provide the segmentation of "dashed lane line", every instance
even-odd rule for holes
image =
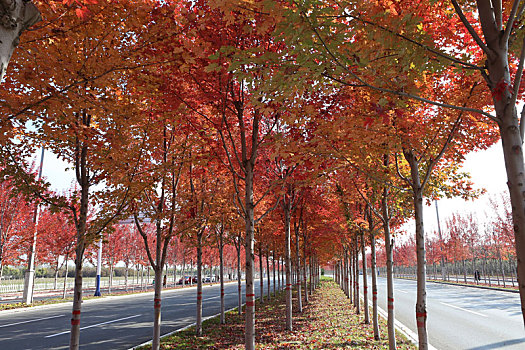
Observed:
[[[102,325],[113,323],[129,319],[134,318],[141,316],[141,314],[137,314],[137,315],[130,316],[114,320],[104,322],[88,326],[80,328],[80,330],[82,330],[95,327]],[[55,337],[57,336],[70,333],[69,329],[68,331],[66,331],[50,335],[44,337],[47,338]]]
[[[484,317],[488,317],[488,316],[477,312],[466,309],[450,304],[442,302],[439,302],[442,304],[459,310],[467,312],[480,316]]]
[[[66,316],[63,314],[59,315],[58,315],[47,317],[37,319],[29,320],[13,323],[8,324],[4,325],[0,325],[0,328],[2,328],[16,325],[39,321],[44,320],[56,318]]]

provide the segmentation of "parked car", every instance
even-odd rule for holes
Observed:
[[[208,283],[215,282],[215,276],[207,276],[202,279],[202,280],[204,283]]]
[[[184,284],[187,285],[185,284],[190,284],[190,278],[192,277],[188,276],[183,276],[185,277],[180,278],[178,282],[177,283],[178,285],[182,285],[183,281],[184,278]]]

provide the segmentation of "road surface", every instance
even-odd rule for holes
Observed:
[[[133,295],[110,297],[84,301],[82,310],[80,344],[81,349],[113,350],[129,348],[151,339],[153,321],[153,292]],[[55,305],[28,309],[0,312],[0,349],[9,350],[68,349],[69,335],[72,302]],[[162,321],[161,334],[167,333],[195,322],[196,314],[196,287],[189,287],[183,289],[167,290],[162,293]],[[203,317],[220,313],[220,284],[203,287]],[[226,283],[225,288],[226,309],[237,307],[237,283]],[[259,293],[259,284],[258,280],[254,284],[257,296]],[[244,301],[244,282],[243,284],[243,303]]]
[[[521,310],[519,294],[515,293],[432,283],[427,283],[427,311],[428,315],[427,328],[430,344],[440,350],[486,350],[490,349],[521,350],[525,349],[525,332]],[[415,319],[416,282],[410,280],[394,279],[394,293],[396,319],[417,334]],[[378,277],[378,303],[383,310],[387,310],[386,301],[386,279]],[[369,290],[371,290],[371,279],[369,278]]]

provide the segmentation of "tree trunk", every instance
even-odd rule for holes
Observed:
[[[416,246],[417,268],[417,284],[416,313],[416,322],[418,331],[419,345],[419,350],[428,350],[428,341],[426,325],[427,316],[426,307],[426,264],[425,241],[425,234],[423,222],[423,197],[422,195],[423,189],[421,185],[419,173],[419,163],[411,151],[404,151],[405,158],[408,162],[411,170],[412,191],[416,228]]]
[[[366,250],[365,238],[364,234],[361,234],[362,259],[363,281],[363,290],[364,300],[363,304],[364,308],[364,323],[366,324],[370,324],[369,311],[368,300],[369,302],[368,293],[367,271]]]
[[[359,248],[358,245],[358,240],[356,237],[355,242],[353,255],[354,271],[354,304],[356,308],[356,314],[359,315],[360,313],[360,306],[359,285],[359,276],[358,255]]]
[[[70,338],[70,350],[79,350],[80,326],[80,320],[82,301],[82,275],[84,246],[83,234],[81,235],[77,235],[77,244],[75,262],[75,271],[74,294],[72,313],[71,323]]]
[[[113,281],[114,267],[113,262],[110,262],[109,276],[108,287],[108,294],[111,293],[111,292]]]
[[[285,247],[286,281],[285,293],[286,299],[286,307],[285,311],[286,317],[286,330],[292,331],[292,300],[291,265],[291,244],[290,219],[291,209],[289,203],[285,203],[284,207],[285,239]]]
[[[125,264],[125,290],[127,293],[128,289],[128,282],[129,268],[129,264],[127,261]]]
[[[376,258],[375,237],[373,233],[370,233],[371,255],[371,264],[372,286],[373,312],[373,317],[374,340],[380,340],[378,320],[377,288]],[[370,227],[374,227],[371,224]]]
[[[500,269],[502,276],[503,287],[505,288],[506,286],[505,278],[505,274],[502,261],[501,256],[500,256],[498,260],[499,260]]]
[[[266,253],[266,258],[267,282],[267,296],[269,302],[271,298],[271,285],[270,268],[269,255],[269,251],[267,248]]]
[[[272,263],[273,265],[272,273],[273,271],[273,291],[274,297],[276,294],[276,268],[275,251],[275,247],[274,247]]]
[[[254,267],[254,210],[253,187],[253,166],[252,162],[247,162],[245,166],[245,216],[246,234],[245,243],[246,265],[246,293],[245,332],[245,350],[255,350],[255,320]]]
[[[264,277],[263,258],[262,246],[263,245],[259,244],[259,260],[260,280],[260,299],[261,305],[264,301]]]
[[[304,289],[304,299],[306,304],[308,304],[309,300],[308,298],[307,281],[307,267],[306,258],[307,254],[306,249],[306,236],[303,243],[303,269]]]
[[[223,241],[223,228],[221,225],[221,229],[219,239],[219,250],[220,272],[220,304],[221,302],[220,311],[220,322],[221,324],[225,324],[225,302],[224,298],[225,294],[224,289],[224,265],[223,250],[224,246]]]
[[[0,82],[2,82],[6,73],[7,67],[14,50],[19,42],[19,38],[22,32],[36,23],[41,20],[40,12],[34,4],[30,2],[22,0],[0,0],[0,6],[5,12],[1,14],[4,17],[0,26]]]
[[[152,350],[160,350],[160,342],[161,320],[161,300],[162,282],[163,268],[162,264],[158,264],[154,270],[155,275],[154,279],[155,283],[154,290],[154,322],[153,331],[152,346]],[[161,258],[156,258],[158,262]],[[160,254],[160,251],[157,251],[157,254]]]
[[[202,235],[203,233],[200,229],[197,235],[197,292],[196,315],[196,336],[202,336]]]
[[[241,275],[241,260],[240,253],[241,255],[240,245],[240,241],[239,239],[238,246],[236,244],[237,254],[237,272],[238,292],[238,314],[241,315],[242,313],[242,297],[241,292],[242,294]]]
[[[65,263],[65,269],[66,267],[65,273],[63,287],[63,293],[62,298],[65,299],[66,297],[67,286],[68,268],[68,254],[66,254]]]
[[[383,189],[383,195],[381,199],[381,210],[383,218],[383,232],[385,236],[386,266],[386,286],[388,315],[387,319],[388,341],[388,346],[389,350],[396,350],[396,338],[394,304],[394,264],[393,253],[394,241],[391,237],[390,232],[390,214],[388,208],[388,186]],[[385,166],[388,166],[388,156],[384,155],[384,162]]]
[[[300,257],[299,236],[299,225],[295,226],[296,259],[296,280],[297,290],[298,312],[302,314],[303,308],[302,301],[301,280],[301,276],[300,274],[301,270],[300,261],[301,261]]]
[[[58,258],[57,258],[55,266],[54,281],[53,286],[53,290],[57,290],[57,285],[59,269],[59,263]],[[1,266],[0,268],[0,282],[1,280],[2,273],[3,268]]]

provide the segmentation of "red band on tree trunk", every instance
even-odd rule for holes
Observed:
[[[71,325],[79,325],[80,323],[80,319],[71,319]]]
[[[81,310],[73,310],[72,313],[73,315],[77,315],[81,314]]]

